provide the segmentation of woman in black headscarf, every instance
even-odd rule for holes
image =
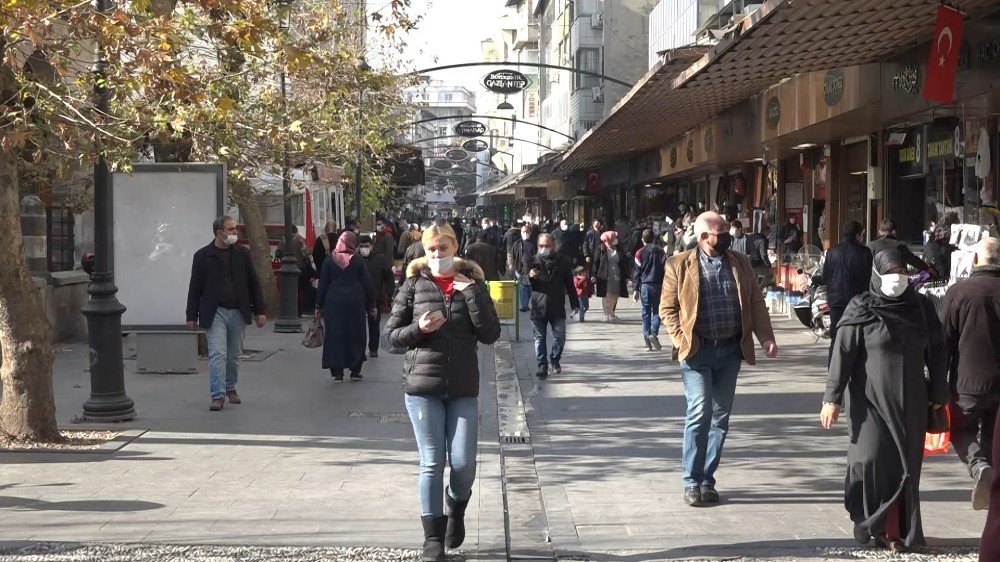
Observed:
[[[906,264],[900,252],[894,249],[881,252],[875,256],[870,290],[853,298],[838,325],[821,416],[822,427],[829,429],[838,418],[846,389],[850,437],[845,495],[845,506],[854,524],[855,539],[866,545],[873,536],[882,545],[898,551],[925,544],[919,506],[919,484],[929,406],[939,407],[949,400],[942,329],[931,302],[908,285]],[[925,365],[929,373],[929,381],[924,374]]]

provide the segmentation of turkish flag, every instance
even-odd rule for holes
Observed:
[[[961,13],[952,8],[939,4],[937,15],[937,24],[929,56],[927,78],[921,95],[925,99],[949,103],[954,100],[955,81],[963,37],[963,17]]]
[[[586,175],[586,191],[590,193],[597,193],[601,191],[602,187],[602,174],[600,170],[589,170]]]

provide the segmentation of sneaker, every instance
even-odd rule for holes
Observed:
[[[560,374],[562,370],[561,367],[560,362],[556,360],[552,360],[552,368],[555,374]]]
[[[235,390],[226,391],[226,397],[230,403],[238,405],[242,403],[241,399]]]
[[[651,344],[650,343],[646,343],[644,347],[645,351],[649,352],[653,351],[653,348]]]
[[[358,370],[352,370],[350,374],[350,380],[353,382],[358,382],[362,381],[362,377],[360,369]]]
[[[579,317],[579,322],[581,323],[585,323],[585,318],[581,315],[580,319]]]
[[[217,398],[212,400],[210,407],[210,411],[220,411],[224,408],[225,398]]]
[[[343,372],[340,372],[336,373],[332,373],[332,376],[335,382],[342,382],[344,381],[344,377]]]
[[[658,339],[658,335],[650,335],[649,341],[655,351],[660,351],[662,348],[662,346]]]
[[[979,470],[974,480],[974,488],[972,494],[972,506],[974,510],[984,510],[988,509],[989,505],[990,487],[992,482],[994,470],[991,466],[986,466]]]
[[[612,322],[612,319],[611,315],[605,315],[605,322],[609,322],[608,323]]]
[[[611,314],[610,317],[611,321],[618,321],[619,318],[618,318],[616,314]]]
[[[543,379],[548,376],[548,366],[544,364],[539,365],[536,373],[536,377]]]
[[[369,352],[369,358],[375,359],[373,358],[378,358],[379,355],[377,350],[373,350]]]

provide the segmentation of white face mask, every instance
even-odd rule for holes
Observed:
[[[737,235],[737,229],[733,228],[730,229],[730,234],[731,236],[736,237]]]
[[[238,240],[238,235],[234,234],[229,234],[225,236],[224,242],[227,246],[231,246],[236,244]]]
[[[569,226],[565,223],[561,223],[560,227],[562,231],[567,231]]]
[[[454,262],[454,256],[447,256],[449,257],[437,258],[429,258],[428,261],[429,266],[432,272],[436,274],[450,270]]]
[[[538,253],[538,255],[543,257],[549,255],[551,251],[551,249],[546,247],[547,248],[539,248]]]
[[[522,240],[526,241],[529,240],[530,236],[530,235],[526,233],[523,233],[521,234]]]
[[[904,274],[879,274],[876,270],[875,274],[880,278],[880,291],[887,296],[891,298],[898,298],[905,292],[908,286],[908,276]]]
[[[370,248],[360,248],[359,251],[360,255],[364,257],[369,257],[371,253],[372,249]]]

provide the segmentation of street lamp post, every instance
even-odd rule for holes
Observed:
[[[302,331],[301,321],[298,315],[298,282],[300,271],[293,249],[295,227],[292,218],[289,144],[286,138],[282,148],[282,166],[281,170],[282,180],[284,236],[284,249],[279,270],[280,284],[280,305],[279,316],[275,322],[274,329],[275,333],[298,333]],[[286,75],[283,65],[279,76],[282,105],[283,127],[288,134]],[[282,18],[282,29],[288,30],[287,19]],[[287,1],[283,6],[287,7]],[[310,220],[309,216],[304,220]]]
[[[122,315],[126,309],[116,298],[117,288],[114,283],[111,255],[113,243],[113,204],[111,186],[111,175],[103,154],[99,154],[94,167],[94,182],[95,266],[88,289],[90,297],[82,312],[87,317],[91,395],[83,405],[84,417],[89,421],[115,422],[134,419],[136,415],[133,401],[125,394],[121,322]],[[97,112],[105,115],[109,114],[110,91],[107,85],[107,62],[103,58],[103,51],[99,49],[97,61],[94,68],[96,104]],[[97,9],[103,16],[111,13],[113,0],[97,0]]]

